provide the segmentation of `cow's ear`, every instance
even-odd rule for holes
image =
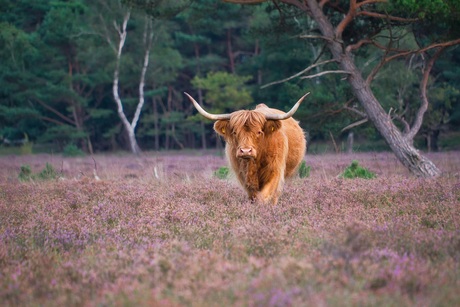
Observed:
[[[220,135],[224,137],[227,137],[229,134],[230,133],[228,128],[229,124],[229,121],[227,120],[219,120],[214,123],[214,130]]]
[[[265,134],[269,134],[273,132],[278,130],[281,126],[281,121],[279,120],[267,120],[264,127],[264,132]]]

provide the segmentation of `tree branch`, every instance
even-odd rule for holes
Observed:
[[[60,125],[68,125],[64,123],[52,118],[44,116],[40,116],[39,118],[46,121],[54,123]]]
[[[345,28],[358,16],[365,16],[384,19],[393,21],[406,22],[413,22],[418,20],[418,18],[405,18],[394,16],[363,10],[357,10],[366,5],[376,3],[383,3],[388,1],[386,0],[367,0],[357,3],[357,0],[350,0],[350,6],[348,12],[342,20],[337,26],[335,30],[335,37],[340,39]]]
[[[291,0],[282,0],[283,3],[291,4],[291,5],[295,6],[305,12],[308,13],[309,9],[308,4],[305,3],[305,1]],[[273,2],[276,4],[276,1]]]
[[[346,15],[342,20],[337,26],[335,30],[335,37],[337,38],[341,38],[343,32],[348,25],[352,22],[355,17],[357,8],[357,0],[350,0],[350,7]]]
[[[345,131],[360,125],[365,123],[368,122],[368,118],[367,117],[363,119],[349,125],[345,127],[341,130],[341,133]]]
[[[336,62],[336,60],[327,60],[325,61],[311,65],[305,69],[287,78],[269,83],[262,86],[261,85],[261,89],[277,84],[285,82],[295,78],[305,73],[318,66],[326,64],[333,62]]]
[[[349,52],[353,50],[359,49],[362,45],[367,44],[373,44],[374,42],[370,39],[366,38],[359,41],[355,44],[349,45],[346,47],[346,52]]]
[[[36,101],[42,106],[46,109],[50,111],[62,119],[66,122],[74,126],[76,126],[76,125],[75,121],[74,121],[60,112],[56,109],[50,106],[44,102],[39,99],[35,98],[33,99]]]
[[[301,77],[301,79],[310,79],[314,78],[319,77],[326,74],[351,74],[350,72],[343,70],[338,70],[334,71],[325,71],[312,75]]]
[[[411,23],[409,22],[414,22],[420,20],[417,18],[406,18],[388,15],[383,14],[374,12],[365,11],[361,11],[356,13],[356,16],[365,16],[377,18],[385,19],[393,21],[406,22]]]
[[[363,6],[368,4],[379,3],[385,3],[389,1],[387,0],[367,0],[357,3],[357,8],[359,8]]]
[[[410,132],[410,126],[408,122],[399,114],[395,114],[392,118],[391,116],[392,121],[393,119],[397,119],[404,127],[404,133],[406,133]]]
[[[141,110],[144,104],[144,96],[145,76],[147,69],[149,65],[150,50],[152,45],[153,37],[153,33],[152,20],[146,17],[146,25],[144,31],[144,41],[146,45],[142,70],[139,85],[139,102],[136,109],[131,125],[133,131],[136,127],[140,116]]]
[[[367,83],[370,84],[377,73],[385,64],[389,62],[398,58],[414,54],[420,54],[429,50],[437,48],[442,48],[442,50],[452,46],[460,44],[460,39],[456,39],[450,41],[439,43],[435,43],[419,49],[415,50],[402,50],[400,51],[379,45],[374,40],[373,44],[379,48],[385,50],[385,54],[382,59],[380,63],[375,67],[369,75],[366,80]],[[390,52],[398,52],[391,56],[387,57]]]
[[[432,68],[434,64],[437,59],[447,47],[441,47],[433,56],[428,62],[423,73],[422,81],[420,85],[421,97],[422,102],[418,110],[411,128],[410,128],[409,132],[405,134],[405,137],[410,140],[414,140],[413,139],[420,129],[422,125],[424,115],[428,109],[429,103],[427,96],[427,86]]]
[[[378,48],[382,47],[385,52],[379,64],[374,67],[371,72],[367,77],[366,80],[366,85],[367,83],[370,87],[370,84],[378,72],[385,64],[385,59],[388,54],[392,48],[391,47],[391,46],[393,42],[393,34],[392,29],[390,26],[389,31],[390,35],[389,40],[387,47],[380,46],[377,42],[373,42]]]
[[[319,4],[320,8],[323,8],[325,4],[329,2],[331,0],[321,0]]]
[[[237,4],[256,4],[261,3],[267,1],[265,0],[222,0],[225,2]]]
[[[110,35],[108,29],[104,20],[101,14],[99,14],[99,19],[100,19],[103,26],[103,28],[105,32],[105,36],[106,40],[109,45],[113,50],[116,54],[117,50],[112,41],[110,37]]]
[[[312,39],[321,39],[325,40],[329,42],[331,42],[334,40],[332,39],[331,38],[319,35],[300,35],[299,38]]]
[[[124,17],[122,28],[118,28],[117,31],[119,34],[119,42],[117,54],[116,67],[114,73],[113,88],[112,88],[114,99],[117,105],[117,111],[123,123],[126,127],[130,127],[130,124],[124,113],[123,109],[123,105],[119,96],[118,90],[119,82],[119,72],[122,50],[124,46],[127,34],[126,30],[127,24],[130,18],[130,11],[128,11]],[[115,20],[113,24],[116,24]]]
[[[344,108],[347,110],[351,111],[359,115],[364,118],[367,118],[367,114],[358,110],[357,109],[346,106]]]

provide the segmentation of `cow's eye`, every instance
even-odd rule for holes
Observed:
[[[263,135],[263,131],[258,131],[258,136],[259,136]]]

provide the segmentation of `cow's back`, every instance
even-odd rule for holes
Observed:
[[[292,118],[289,118],[285,120],[281,120],[282,125],[280,129],[283,134],[287,137],[288,143],[288,155],[286,159],[285,177],[293,176],[301,162],[304,158],[306,149],[306,142],[305,135],[303,131],[299,125],[297,121]],[[264,104],[259,104],[256,108],[256,110],[265,114],[270,114],[277,113],[282,114],[285,113],[276,109],[269,108]]]

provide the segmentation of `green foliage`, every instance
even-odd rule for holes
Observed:
[[[83,156],[86,154],[74,144],[69,144],[63,148],[63,156],[68,157],[72,157]]]
[[[34,51],[27,33],[9,23],[4,22],[0,22],[0,44],[5,47],[0,49],[0,58],[5,58],[9,59],[8,63],[4,64],[9,65],[17,69],[23,69],[25,64],[25,57],[30,54]]]
[[[442,140],[439,145],[444,150],[449,151],[456,150],[460,150],[460,133],[458,132],[454,133],[453,133],[446,135],[446,137],[442,139]]]
[[[214,176],[220,179],[227,179],[229,175],[229,168],[227,167],[220,167],[219,169],[214,172]]]
[[[192,84],[194,87],[206,90],[205,98],[208,103],[212,104],[214,112],[223,113],[229,110],[236,110],[248,106],[252,101],[251,93],[245,86],[246,82],[253,78],[250,76],[239,76],[234,74],[230,74],[226,72],[209,72],[205,78],[197,76],[192,80]]]
[[[458,8],[458,5],[460,5],[460,1],[456,0],[395,0],[390,1],[393,9],[399,12],[405,12],[416,15],[419,18],[429,18],[436,15],[443,16],[445,17],[455,12],[455,8]]]
[[[21,166],[18,178],[21,181],[28,181],[33,180],[44,181],[48,180],[57,179],[59,176],[58,172],[57,172],[51,164],[47,163],[46,163],[45,167],[41,172],[37,173],[32,173],[32,171],[30,166],[26,164]]]
[[[70,125],[61,125],[57,126],[53,126],[46,130],[43,136],[41,136],[39,140],[44,141],[52,141],[59,144],[64,144],[78,140],[84,139],[87,136],[84,132],[75,128]]]
[[[313,92],[295,115],[314,143],[329,141],[329,132],[339,136],[341,129],[361,118],[342,106],[352,99],[349,87],[340,75],[326,75],[313,79],[294,78],[286,82],[262,88],[266,84],[295,75],[314,63],[325,60],[328,54],[321,40],[297,39],[300,35],[310,33],[316,27],[307,15],[282,2],[265,1],[259,5],[234,5],[223,1],[201,0],[168,1],[164,0],[51,1],[47,0],[25,1],[2,0],[0,23],[0,134],[11,140],[18,140],[27,132],[31,143],[23,147],[2,148],[2,152],[32,153],[32,146],[51,146],[61,151],[66,144],[75,144],[84,151],[89,139],[95,151],[126,149],[126,142],[112,95],[113,75],[119,36],[113,25],[120,25],[128,7],[132,8],[128,28],[128,35],[121,59],[119,88],[128,120],[134,114],[139,94],[139,79],[145,47],[143,34],[146,17],[152,17],[154,36],[144,88],[145,102],[136,132],[140,146],[145,149],[214,147],[216,142],[210,122],[202,121],[182,94],[192,87],[203,90],[204,107],[215,113],[225,113],[250,107],[254,102],[287,111],[297,99],[307,91]],[[410,50],[427,44],[460,37],[460,0],[392,0],[363,6],[376,13],[406,18],[417,18],[417,22],[409,24],[396,20],[385,22],[384,18],[359,17],[347,27],[343,35],[344,44],[355,43],[372,35],[381,45]],[[458,93],[460,75],[458,50],[452,48],[439,58],[432,72],[437,81],[429,84],[430,110],[426,113],[424,125],[419,134],[424,136],[441,131],[442,138],[460,128],[460,99]],[[384,108],[396,115],[403,113],[407,122],[412,122],[419,100],[420,68],[423,60],[420,56],[389,63],[382,68],[372,84],[374,93]],[[381,59],[382,51],[368,44],[355,51],[356,60],[366,76]],[[324,11],[333,24],[340,22],[349,5],[348,1],[335,1],[334,7],[326,4]],[[378,140],[380,138],[371,123],[352,128],[358,140]],[[337,70],[336,62],[321,67],[325,70]],[[435,50],[428,50],[423,59],[428,59]],[[361,108],[353,102],[348,107]]]
[[[30,165],[26,164],[20,167],[20,172],[18,176],[18,179],[21,181],[28,181],[31,179],[32,173]]]
[[[426,40],[428,38],[432,41],[436,41],[440,39],[453,39],[458,38],[460,31],[460,0],[393,0],[385,7],[390,14],[396,14],[403,17],[417,18],[419,20],[414,24],[413,29],[414,33],[422,40]]]
[[[310,176],[311,166],[306,166],[306,162],[304,161],[302,161],[300,165],[298,171],[300,179],[301,178],[308,178]]]
[[[366,179],[372,179],[376,177],[375,173],[372,172],[365,168],[360,166],[358,161],[357,160],[353,160],[350,166],[346,167],[344,171],[339,177],[349,179],[361,178]]]
[[[190,5],[191,0],[177,0],[173,1],[165,0],[122,0],[122,3],[146,13],[156,18],[168,18],[172,17]]]
[[[46,163],[45,167],[41,172],[36,175],[36,178],[39,180],[49,180],[58,178],[59,175],[52,165],[48,163]]]

